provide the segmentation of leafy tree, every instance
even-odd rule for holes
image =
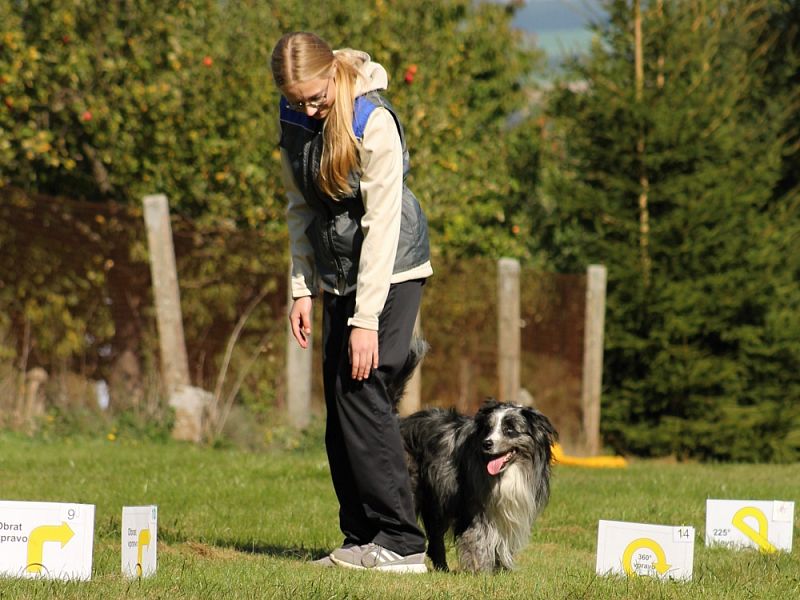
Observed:
[[[0,182],[11,192],[0,194],[4,216],[17,214],[18,188],[33,197],[82,199],[98,205],[98,215],[120,214],[84,227],[73,218],[70,227],[92,236],[69,265],[45,260],[47,249],[27,255],[39,259],[27,274],[39,279],[22,281],[10,276],[22,253],[40,238],[30,236],[4,257],[0,281],[0,304],[16,326],[31,322],[39,362],[95,364],[99,346],[107,353],[100,362],[142,351],[150,316],[142,309],[135,319],[124,308],[147,306],[142,235],[132,230],[142,196],[165,192],[174,213],[191,219],[202,229],[183,250],[182,297],[188,339],[226,341],[219,322],[239,315],[251,298],[283,276],[284,257],[273,248],[285,246],[284,196],[280,185],[276,93],[269,70],[269,54],[280,34],[301,29],[315,30],[337,47],[350,46],[369,51],[390,72],[389,96],[404,122],[412,154],[411,185],[428,213],[435,250],[444,255],[507,254],[526,256],[524,205],[511,163],[536,154],[536,139],[508,119],[526,104],[523,85],[539,58],[510,26],[514,8],[468,0],[444,0],[432,4],[409,0],[344,1],[332,3],[298,3],[293,0],[222,2],[215,0],[118,0],[15,0],[0,3]],[[5,247],[24,235],[9,218],[0,229],[0,246]],[[256,230],[262,252],[251,250],[256,237],[223,242],[243,230]],[[203,355],[198,384],[209,382],[213,357]],[[267,330],[261,319],[274,318],[280,307],[273,306],[251,329]],[[67,223],[71,209],[53,207],[54,219]],[[37,205],[27,203],[23,210],[34,224]],[[135,264],[136,279],[123,266]],[[103,243],[103,235],[114,235],[114,243]],[[89,318],[101,320],[102,326],[86,323]]]
[[[554,207],[550,233],[557,265],[573,269],[594,261],[608,264],[609,275],[603,422],[605,439],[617,449],[647,455],[669,454],[735,460],[787,460],[798,456],[800,329],[796,308],[800,293],[787,268],[790,240],[780,230],[773,192],[779,181],[786,114],[782,97],[764,95],[762,55],[757,42],[766,25],[762,2],[652,2],[642,9],[637,1],[616,0],[607,4],[609,22],[596,28],[597,36],[587,61],[573,65],[572,78],[586,85],[563,86],[553,97],[551,109],[558,145],[544,190]]]
[[[269,159],[275,141],[257,134],[267,120],[272,97],[264,66],[266,49],[239,35],[248,24],[236,2],[224,12],[220,3],[209,0],[168,3],[146,0],[131,2],[76,2],[72,0],[31,0],[6,3],[0,9],[3,32],[0,66],[6,110],[0,113],[0,146],[6,166],[0,184],[13,184],[35,191],[101,200],[112,199],[130,204],[155,191],[167,193],[177,211],[194,216],[219,216],[260,223],[280,219],[280,204],[275,201],[276,175]]]
[[[457,252],[523,252],[512,231],[514,214],[507,214],[508,200],[516,190],[503,141],[508,135],[507,117],[523,105],[522,83],[539,55],[523,47],[518,33],[511,29],[512,8],[463,0],[448,0],[430,5],[410,0],[363,2],[359,0],[311,6],[290,1],[220,3],[213,0],[90,2],[67,0],[19,0],[0,7],[3,42],[0,52],[0,84],[6,107],[0,115],[0,153],[6,166],[0,181],[40,192],[135,203],[146,193],[166,192],[175,210],[194,217],[231,219],[246,226],[281,227],[283,200],[279,183],[276,110],[277,98],[268,68],[269,51],[282,32],[300,29],[316,30],[335,45],[365,48],[390,71],[390,94],[406,124],[416,167],[412,182],[429,212],[437,241]]]
[[[238,22],[252,28],[237,4],[222,12],[220,3],[209,1],[164,3],[147,0],[124,2],[77,2],[70,0],[23,0],[0,4],[0,89],[5,105],[0,112],[0,151],[4,163],[0,185],[11,184],[32,193],[47,193],[99,202],[97,220],[114,209],[109,200],[137,207],[142,196],[159,191],[167,194],[175,211],[206,222],[222,218],[278,232],[283,203],[277,200],[272,139],[256,135],[267,116],[270,82],[263,66],[267,51],[239,36]],[[90,352],[88,363],[114,361],[111,377],[125,365],[129,374],[139,374],[144,352],[146,280],[141,281],[140,262],[131,272],[138,246],[130,241],[141,238],[126,227],[142,227],[142,221],[120,225],[120,220],[79,222],[70,217],[70,207],[52,206],[54,219],[62,222],[54,242],[81,231],[114,237],[99,245],[78,235],[73,242],[82,246],[45,261],[52,248],[35,246],[26,257],[27,268],[23,274],[14,269],[21,263],[13,250],[7,253],[8,269],[3,269],[3,305],[17,323],[30,324],[38,361],[47,365],[86,364],[85,352]],[[226,310],[233,311],[251,292],[223,285],[218,274],[217,285],[184,295],[184,313],[198,315],[227,297]],[[222,272],[253,260],[253,256],[229,257],[220,269],[225,246],[208,245],[206,270]],[[14,236],[26,234],[9,221],[0,233],[0,244],[17,250],[31,245],[13,243]],[[207,327],[209,319],[197,318],[189,326]],[[95,353],[110,341],[111,351],[100,357]],[[13,206],[17,193],[2,195]]]

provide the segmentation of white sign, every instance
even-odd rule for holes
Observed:
[[[123,507],[122,520],[122,574],[128,577],[146,577],[156,573],[157,517],[157,506]]]
[[[12,501],[0,501],[0,574],[13,577],[87,580],[91,579],[95,505]]]
[[[791,553],[794,515],[794,502],[771,501],[720,500],[708,499],[706,506],[706,545],[722,544],[737,548],[757,548],[766,553],[772,553],[782,549]]]
[[[630,576],[647,576],[662,579],[675,579],[690,580],[692,576],[695,529],[688,526],[677,527],[601,520],[598,527],[598,539],[596,573],[600,575],[615,574]]]

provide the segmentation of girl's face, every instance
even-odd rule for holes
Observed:
[[[332,76],[300,82],[288,85],[281,89],[288,102],[291,109],[305,114],[310,117],[320,120],[325,118],[328,114],[335,101],[335,82]]]

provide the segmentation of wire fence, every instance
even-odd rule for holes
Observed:
[[[159,403],[158,347],[145,233],[141,207],[80,201],[0,189],[0,316],[0,406],[4,414],[29,417],[44,414],[50,407],[153,411]],[[286,301],[287,241],[282,229],[267,232],[243,231],[231,225],[207,226],[176,215],[171,216],[188,359],[193,386],[236,390],[236,404],[263,418],[272,418],[285,409]],[[432,348],[422,368],[422,406],[455,407],[472,414],[486,397],[497,395],[497,269],[495,261],[476,259],[453,261],[434,259],[435,274],[425,285],[421,315],[422,332]],[[583,342],[586,274],[553,274],[522,268],[520,283],[521,307],[521,385],[536,406],[553,420],[567,448],[580,445]],[[238,321],[246,307],[260,295],[264,296],[244,326],[228,369],[221,374],[222,357]],[[311,407],[316,414],[323,410],[317,339]],[[47,375],[32,398],[29,374],[36,368]]]

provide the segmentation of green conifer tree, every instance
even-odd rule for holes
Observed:
[[[796,456],[800,384],[797,305],[800,296],[786,268],[787,239],[778,232],[772,197],[780,176],[785,111],[780,98],[763,95],[763,60],[757,42],[767,23],[760,2],[649,2],[616,0],[607,4],[610,20],[599,28],[588,60],[573,65],[572,80],[579,82],[554,94],[551,109],[559,142],[544,190],[553,209],[551,235],[557,262],[562,268],[582,268],[588,262],[606,263],[609,273],[603,424],[605,439],[617,449],[642,454],[745,460],[781,460]]]

